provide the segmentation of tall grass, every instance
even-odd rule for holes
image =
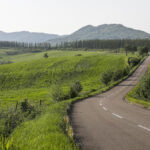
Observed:
[[[150,67],[149,69],[141,79],[137,86],[133,89],[127,94],[127,99],[131,102],[137,103],[142,105],[147,108],[148,107],[150,107]]]
[[[26,54],[27,61],[19,62],[14,63],[0,66],[0,87],[1,91],[0,94],[1,108],[6,109],[6,108],[16,104],[17,101],[21,101],[26,98],[32,103],[39,103],[41,99],[43,106],[44,104],[44,109],[40,116],[32,120],[27,121],[23,123],[14,130],[10,137],[11,141],[13,138],[13,146],[17,150],[17,149],[26,150],[69,150],[77,150],[78,148],[75,144],[72,138],[69,136],[68,131],[69,122],[66,123],[65,118],[67,115],[67,111],[73,99],[57,102],[53,100],[51,95],[54,86],[58,86],[62,88],[64,95],[68,93],[72,84],[77,81],[81,83],[82,87],[82,90],[78,96],[82,99],[92,92],[98,90],[102,89],[106,87],[106,85],[102,83],[100,79],[102,74],[106,69],[110,69],[115,70],[126,68],[127,64],[127,57],[121,54],[119,55],[105,53],[95,52],[63,52],[59,51],[57,52],[53,51],[48,53],[49,58],[43,58],[43,53],[37,54],[34,57],[32,54],[33,60]],[[112,80],[110,84],[115,83]],[[22,56],[25,57],[25,54]]]

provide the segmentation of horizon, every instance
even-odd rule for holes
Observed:
[[[86,25],[93,24],[91,25],[97,26],[103,24],[111,24],[113,23],[118,24],[122,24],[128,27],[144,31],[150,33],[150,26],[149,15],[149,11],[150,0],[131,0],[133,1],[128,0],[124,1],[114,0],[81,0],[83,1],[77,0],[63,0],[65,1],[57,0],[54,1],[52,0],[1,0],[0,11],[1,24],[0,25],[0,30],[6,32],[12,32],[27,31],[34,32],[55,34],[62,35],[70,34],[73,32]]]
[[[113,24],[117,25],[121,25],[127,28],[130,28],[136,30],[142,31],[147,33],[150,34],[150,32],[145,31],[141,29],[131,28],[133,27],[126,26],[123,24],[112,23],[110,24],[104,24],[96,25],[88,24],[83,26],[78,29],[77,29],[71,33],[69,34],[63,34],[49,33],[45,32],[33,31],[26,30],[14,31],[9,32],[1,30],[0,31],[1,32],[7,33],[7,34],[11,33],[22,32],[37,33],[50,34],[59,35],[60,36],[69,35],[77,31],[82,28],[87,26],[91,26],[96,27],[104,25],[113,25]]]

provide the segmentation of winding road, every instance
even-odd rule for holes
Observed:
[[[71,114],[72,125],[74,130],[75,136],[77,140],[77,144],[79,144],[83,150],[150,150],[150,110],[141,107],[134,104],[130,104],[125,101],[125,96],[138,82],[142,76],[147,70],[147,68],[150,63],[150,55],[133,74],[133,75],[110,90],[104,93],[84,100],[76,103],[73,106]]]

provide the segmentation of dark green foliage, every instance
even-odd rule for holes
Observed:
[[[82,54],[76,54],[78,55],[74,55],[77,56],[82,56]]]
[[[135,92],[137,96],[145,99],[149,101],[150,101],[150,71],[148,72],[147,72],[141,80],[138,86],[139,87],[137,87]]]
[[[133,67],[139,64],[140,62],[140,58],[134,57],[130,57],[129,56],[128,61],[129,66]]]
[[[132,52],[133,53],[137,51],[137,47],[132,45],[126,44],[128,45],[125,45],[126,56],[128,53],[128,52]]]
[[[143,56],[148,54],[148,52],[149,48],[145,46],[146,47],[140,47],[138,51],[140,56]]]
[[[101,79],[102,83],[103,83],[107,86],[112,79],[113,75],[113,71],[111,70],[106,70],[106,71],[102,73]]]
[[[16,112],[12,111],[13,112],[9,113],[5,121],[5,125],[4,129],[3,134],[5,137],[8,137],[17,126],[22,122],[23,122],[24,119],[23,118],[20,112]]]
[[[127,76],[129,74],[130,70],[131,69],[127,66],[123,71],[123,76]]]
[[[30,119],[34,119],[39,113],[40,115],[40,111],[39,107],[35,107],[30,104],[27,100],[26,98],[24,101],[19,104],[18,105],[18,101],[15,108],[11,108],[9,111],[7,110],[1,112],[0,119],[6,118],[5,119],[4,124],[4,128],[1,132],[0,130],[0,135],[5,136],[3,137],[8,137],[18,125],[22,124],[21,123]]]
[[[116,81],[122,78],[124,76],[123,72],[124,74],[123,70],[119,69],[115,71],[114,70],[113,76],[113,80]]]
[[[105,85],[108,85],[113,79],[113,81],[117,81],[128,75],[130,71],[129,67],[124,68],[126,69],[118,69],[114,71],[112,70],[108,70],[102,73],[101,80]]]
[[[48,56],[49,58],[48,53],[44,53],[44,58],[48,58]]]
[[[56,87],[53,87],[52,92],[51,96],[52,94],[52,99],[57,102],[62,101],[60,100],[64,100],[64,93],[61,87],[59,86],[54,86]]]
[[[74,82],[70,88],[70,97],[73,98],[77,96],[78,96],[79,93],[82,89],[82,84],[81,86],[80,82],[76,81],[78,82]]]
[[[21,103],[21,108],[20,108],[22,112],[27,112],[27,110],[30,114],[34,109],[35,108],[31,105],[29,103],[27,99],[26,99],[22,102]]]
[[[65,48],[72,49],[84,49],[85,51],[89,49],[108,49],[112,50],[117,49],[124,48],[126,47],[127,52],[132,52],[133,54],[136,50],[137,52],[137,47],[142,47],[140,46],[146,45],[149,49],[150,47],[150,40],[148,39],[121,39],[115,40],[116,39],[112,40],[83,40],[68,42],[64,42],[64,43],[62,42],[61,44],[54,47],[53,48],[59,49],[57,48],[63,49],[67,49]]]
[[[21,103],[21,109],[24,113],[25,112],[28,110],[29,106],[27,99],[26,99],[22,102]]]

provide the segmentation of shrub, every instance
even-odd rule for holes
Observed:
[[[24,101],[19,104],[21,105],[18,105],[18,102],[17,105],[18,107],[15,108],[15,107],[10,108],[10,110],[5,110],[3,113],[2,112],[0,117],[5,118],[5,121],[3,122],[4,126],[2,130],[1,132],[0,130],[0,136],[9,137],[9,135],[13,132],[15,128],[23,122],[28,120],[33,119],[42,112],[40,111],[39,107],[34,107],[29,103],[28,102],[26,98]]]
[[[129,56],[128,61],[129,66],[133,67],[139,64],[140,62],[140,58],[134,57],[130,57]]]
[[[82,54],[76,54],[78,55],[74,55],[77,56],[82,56]]]
[[[48,58],[48,56],[49,58],[48,53],[44,53],[44,58]]]
[[[142,56],[147,55],[149,50],[148,47],[140,47],[138,50],[140,56]]]
[[[107,86],[112,79],[113,75],[113,71],[109,70],[106,70],[106,71],[102,73],[101,78],[101,82],[105,84]]]
[[[6,137],[8,137],[18,125],[22,122],[23,122],[23,116],[22,118],[21,113],[15,112],[11,112],[13,113],[10,113],[5,122],[5,127],[4,128],[3,135]]]
[[[128,67],[124,68],[123,72],[123,76],[127,76],[129,74],[130,70],[131,69],[127,66]]]
[[[81,86],[80,82],[76,81],[78,82],[74,82],[70,88],[70,97],[73,98],[77,96],[78,96],[79,93],[82,89],[82,84]]]
[[[55,86],[52,91],[52,99],[57,102],[58,102],[64,99],[64,94],[62,88],[59,86]]]
[[[33,106],[29,104],[27,99],[24,99],[23,103],[22,101],[21,104],[21,108],[22,112],[27,112],[27,110],[30,114],[33,110],[34,112],[34,107]]]
[[[143,77],[140,82],[137,88],[136,87],[136,91],[135,91],[137,96],[140,97],[150,100],[150,72],[147,72]]]
[[[116,81],[122,78],[123,76],[123,70],[119,69],[115,71],[114,70],[113,76],[113,80]]]

